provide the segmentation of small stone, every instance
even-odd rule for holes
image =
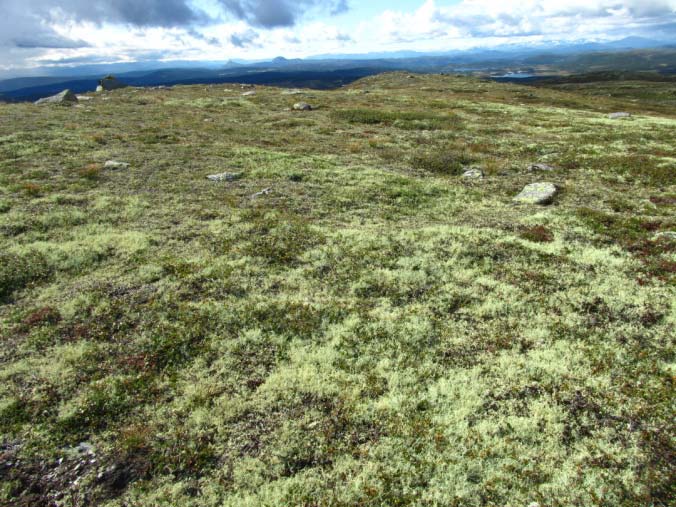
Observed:
[[[304,94],[304,91],[299,89],[290,89],[282,92],[283,95],[299,95]]]
[[[245,92],[241,95],[247,97],[251,96],[255,96],[256,95],[256,91],[252,91]]]
[[[128,163],[113,160],[105,161],[104,168],[109,169],[126,169],[130,167],[130,164]]]
[[[474,179],[481,179],[485,176],[482,170],[478,168],[466,168],[462,175],[463,178]]]
[[[251,196],[252,199],[256,199],[256,198],[268,195],[272,193],[272,188],[266,188],[261,191],[256,193]]]
[[[529,504],[528,507],[541,507],[539,503],[537,502],[533,502]]]
[[[293,109],[297,111],[310,111],[313,109],[312,106],[304,102],[299,102],[295,104],[294,103]]]
[[[223,173],[208,175],[207,178],[208,180],[218,182],[228,181],[229,182],[238,180],[242,177],[242,173],[225,172]]]
[[[98,85],[96,89],[96,93],[101,93],[105,91],[103,87],[104,86]]]
[[[552,183],[546,182],[540,182],[527,185],[513,200],[518,203],[531,204],[550,204],[558,192],[557,186]]]
[[[92,97],[84,95],[76,95],[76,98],[80,101],[87,101],[92,100]]]
[[[75,94],[73,94],[68,88],[56,95],[40,99],[34,103],[37,105],[52,104],[69,105],[76,104],[78,100]]]
[[[537,164],[530,165],[528,170],[531,172],[536,172],[541,171],[548,172],[553,171],[556,169],[554,167],[543,163],[537,163]]]
[[[632,115],[630,113],[624,112],[616,112],[608,115],[609,120],[610,119],[619,119],[630,118]]]

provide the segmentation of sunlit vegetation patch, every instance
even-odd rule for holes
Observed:
[[[94,97],[77,108],[42,108],[19,104],[0,107],[0,505],[211,506],[558,506],[622,507],[670,505],[673,495],[673,348],[675,257],[673,118],[667,97],[616,83],[573,92],[499,84],[459,77],[387,74],[329,92],[311,91],[313,111],[291,111],[295,98],[261,86],[253,99],[215,87],[176,87],[170,90],[128,89]],[[526,184],[549,180],[562,190],[549,207],[527,206],[511,200]],[[610,121],[606,114],[628,107],[636,114],[628,121]],[[210,182],[205,176],[228,171],[240,175],[231,181]],[[127,169],[105,169],[107,159],[130,163]],[[484,178],[462,177],[468,167],[481,169]],[[535,163],[552,165],[553,171],[531,172]]]

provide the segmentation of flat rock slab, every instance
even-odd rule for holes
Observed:
[[[104,167],[106,169],[128,169],[131,165],[128,163],[112,160],[110,160],[105,162]]]
[[[554,167],[547,164],[542,163],[539,163],[529,166],[528,170],[531,172],[548,172],[553,171],[556,169]]]
[[[295,104],[294,103],[293,110],[300,111],[309,111],[314,110],[312,106],[304,102],[299,102]]]
[[[618,119],[631,118],[632,114],[625,112],[615,112],[617,113],[612,113],[608,115],[609,120],[610,119]]]
[[[255,96],[256,95],[256,91],[247,91],[249,92],[245,92],[241,95],[247,97],[251,96]]]
[[[527,185],[513,200],[518,203],[529,204],[540,204],[542,205],[551,203],[558,192],[558,188],[553,183],[545,182],[540,182]]]
[[[238,180],[242,177],[242,173],[224,172],[224,173],[208,175],[207,178],[208,180],[216,182],[230,182]]]
[[[34,103],[37,105],[54,104],[70,105],[75,104],[79,101],[78,100],[77,96],[67,89],[58,94],[48,97],[40,99]]]
[[[485,176],[482,170],[478,168],[466,168],[462,175],[463,178],[472,179],[481,179]]]

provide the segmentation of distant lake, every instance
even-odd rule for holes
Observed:
[[[520,73],[507,73],[503,75],[499,76],[494,77],[500,79],[520,79],[536,77],[536,75],[528,73],[522,73],[518,72]]]

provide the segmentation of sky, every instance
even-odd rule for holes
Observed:
[[[536,43],[545,41],[610,40],[631,36],[639,36],[676,41],[676,0],[193,0],[0,0],[0,74],[28,72],[37,67],[124,62],[187,60],[202,61],[253,60],[277,57],[298,58],[321,54],[382,52],[408,50],[425,52],[495,46],[510,43]]]

